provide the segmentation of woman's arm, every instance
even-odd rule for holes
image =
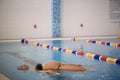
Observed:
[[[44,72],[56,75],[59,75],[60,73],[54,70],[47,70]]]

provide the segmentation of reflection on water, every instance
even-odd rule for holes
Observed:
[[[54,51],[53,49],[52,54],[52,59],[54,60],[61,61],[61,52],[59,51]],[[52,41],[52,45],[57,47],[61,47],[61,41],[59,40],[55,40],[57,41]]]

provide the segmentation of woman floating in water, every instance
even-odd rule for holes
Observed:
[[[87,70],[84,66],[77,64],[65,64],[64,62],[64,64],[54,60],[50,61],[49,61],[42,64],[39,63],[32,68],[32,70],[37,71],[41,71],[52,74],[57,75],[61,74],[60,73],[60,71],[72,71],[79,72],[77,71],[82,72],[86,72],[84,71],[91,72],[116,72],[112,70],[99,70],[93,69]],[[18,66],[17,69],[20,70],[28,70],[29,68],[29,66],[24,64],[25,65]],[[85,65],[88,66],[94,66],[91,64],[89,65]]]
[[[75,64],[64,64],[57,61],[51,60],[53,61],[49,61],[45,63],[41,64],[40,63],[33,67],[35,68],[32,68],[36,71],[43,71],[47,73],[54,74],[60,74],[59,71],[79,71],[83,72],[87,70],[84,66]],[[20,65],[20,70],[28,70],[29,69],[28,65],[22,65],[21,67]]]

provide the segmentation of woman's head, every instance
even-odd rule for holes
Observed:
[[[36,65],[35,68],[35,69],[39,71],[39,70],[43,70],[42,63],[41,65],[40,63]]]
[[[21,65],[16,68],[19,70],[28,70],[29,68],[29,66],[25,64]]]

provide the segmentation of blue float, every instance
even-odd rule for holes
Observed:
[[[115,63],[119,65],[120,65],[120,59],[117,59]]]
[[[37,45],[38,47],[40,43],[37,43]]]
[[[62,51],[62,48],[59,48],[58,51]]]
[[[109,46],[110,46],[111,43],[110,42],[106,42],[106,45]]]
[[[76,54],[77,51],[74,51],[73,49],[72,53],[75,54]]]
[[[24,44],[25,40],[26,39],[21,39],[21,43]]]
[[[47,47],[49,50],[50,46],[51,45],[47,45],[46,49]]]
[[[100,56],[101,55],[96,55],[95,54],[94,59],[99,60]]]

